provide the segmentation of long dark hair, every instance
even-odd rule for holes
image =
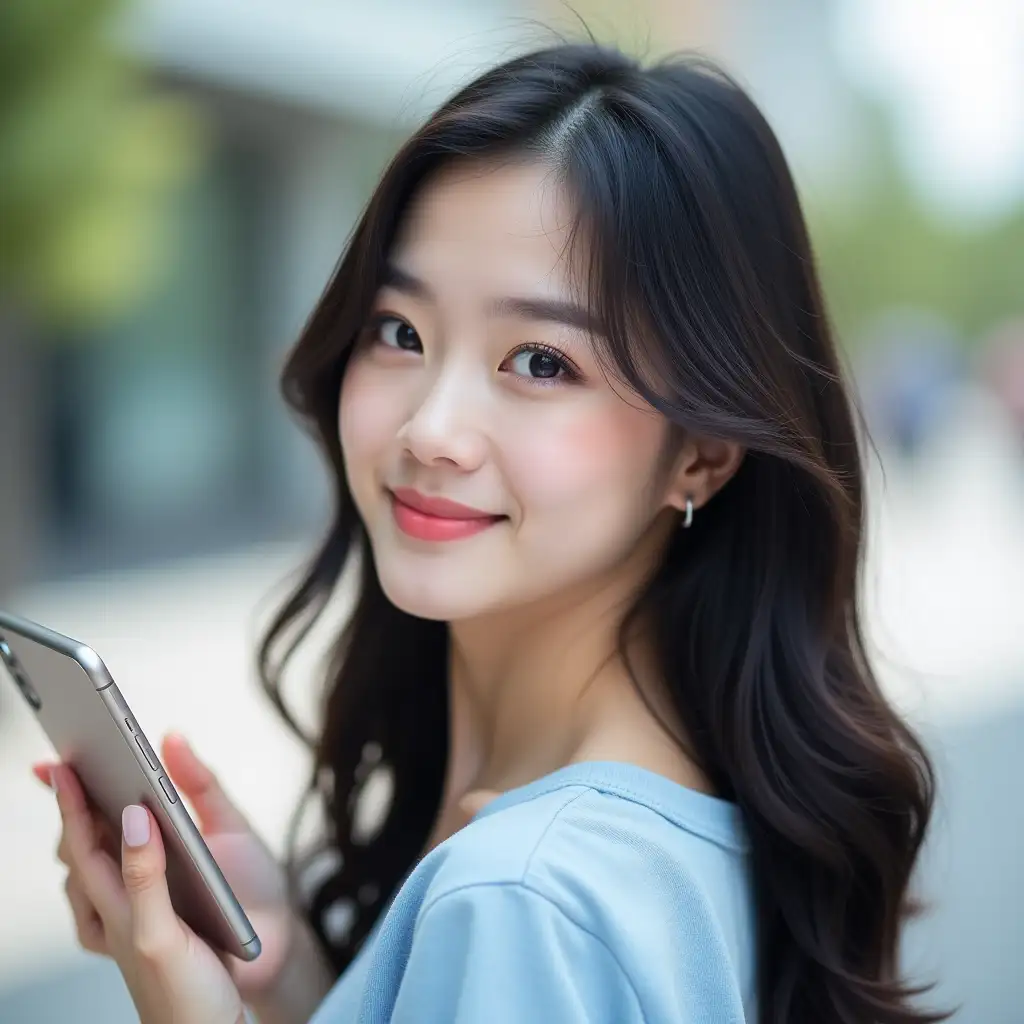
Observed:
[[[692,742],[694,755],[721,795],[738,803],[749,827],[757,908],[761,1022],[919,1022],[943,1018],[912,1009],[896,963],[909,883],[931,810],[934,779],[923,749],[882,696],[865,655],[857,607],[865,516],[859,432],[828,322],[797,192],[776,139],[759,111],[735,82],[705,60],[677,56],[646,68],[615,49],[592,44],[560,44],[512,59],[459,91],[400,150],[385,171],[283,373],[284,396],[319,444],[333,472],[335,512],[330,531],[300,583],[269,629],[259,653],[264,684],[287,718],[280,691],[281,666],[326,605],[346,568],[358,575],[358,601],[333,651],[310,792],[323,801],[340,861],[306,907],[339,972],[343,969],[424,847],[439,807],[448,753],[447,626],[409,616],[385,597],[346,481],[338,429],[339,389],[352,346],[365,324],[400,219],[415,192],[444,164],[485,158],[532,157],[551,166],[575,199],[574,237],[587,238],[586,292],[608,337],[602,353],[613,373],[681,429],[740,442],[748,452],[734,478],[685,531],[679,531],[623,628],[652,621],[661,675]],[[375,837],[352,834],[367,744],[393,774],[390,810]],[[337,901],[346,901],[354,922],[344,941],[330,941],[322,918]]]

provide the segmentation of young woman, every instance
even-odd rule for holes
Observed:
[[[261,652],[264,676],[275,700],[282,663],[349,570],[359,575],[358,604],[335,649],[312,787],[328,812],[334,865],[305,906],[292,909],[280,871],[183,740],[170,738],[163,754],[265,942],[259,961],[225,965],[173,915],[163,882],[160,840],[144,810],[127,808],[120,871],[103,847],[69,768],[55,768],[70,899],[83,944],[117,959],[145,1023],[235,1024],[248,1002],[264,1022],[615,1022],[922,1022],[941,1017],[912,1009],[897,957],[910,876],[929,818],[933,787],[927,757],[882,696],[865,657],[857,602],[865,501],[858,435],[793,183],[776,140],[749,98],[720,71],[682,58],[643,68],[617,51],[592,45],[561,45],[512,60],[468,85],[435,114],[392,160],[284,371],[284,393],[325,452],[335,489],[335,521],[304,579],[275,622]],[[390,808],[375,834],[363,828],[359,794],[372,774],[392,780]]]

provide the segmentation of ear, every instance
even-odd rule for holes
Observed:
[[[738,442],[687,435],[677,455],[669,480],[665,500],[667,506],[684,511],[688,500],[692,502],[694,510],[700,509],[733,477],[743,460],[745,449]]]

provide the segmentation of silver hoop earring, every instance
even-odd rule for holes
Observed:
[[[692,526],[694,514],[694,507],[692,499],[688,497],[685,504],[684,518],[680,526],[685,529]]]

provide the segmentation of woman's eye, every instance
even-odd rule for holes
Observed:
[[[542,348],[533,347],[522,349],[510,356],[507,362],[510,369],[519,376],[539,380],[553,380],[561,378],[571,378],[575,375],[565,361],[557,355]]]
[[[373,337],[387,347],[417,352],[422,350],[422,344],[415,330],[407,323],[399,318],[388,316],[384,316],[376,319],[371,326],[371,332]]]

